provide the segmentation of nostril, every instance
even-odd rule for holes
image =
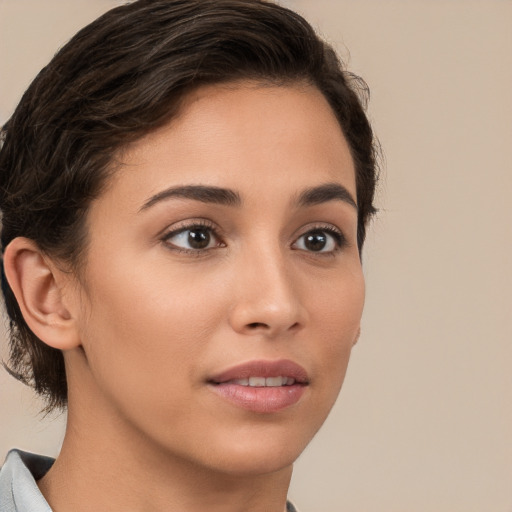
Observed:
[[[247,324],[246,328],[247,327],[250,330],[257,330],[259,329],[270,330],[271,328],[269,324],[261,322],[254,322]],[[290,325],[289,330],[296,330],[301,327],[299,326],[301,325],[297,322],[296,322],[291,326]]]
[[[252,329],[254,329],[262,327],[268,327],[267,324],[258,322],[254,322],[249,324],[248,323],[248,327]]]

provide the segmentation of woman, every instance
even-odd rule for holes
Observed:
[[[321,426],[339,393],[352,347],[358,339],[364,298],[361,253],[367,224],[372,215],[376,176],[372,132],[355,90],[361,83],[342,69],[334,53],[299,15],[276,5],[256,0],[142,0],[110,11],[77,34],[36,78],[3,131],[4,142],[0,155],[4,293],[11,322],[11,373],[47,398],[48,410],[68,407],[68,424],[61,452],[56,462],[13,450],[0,473],[1,511],[84,510],[275,511],[294,510],[286,498],[294,461]]]

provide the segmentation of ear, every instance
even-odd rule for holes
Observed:
[[[69,277],[56,266],[48,256],[44,255],[35,242],[27,238],[17,237],[6,248],[4,254],[4,267],[7,280],[16,298],[26,323],[36,336],[48,345],[56,349],[65,350],[77,347],[80,343],[75,320],[66,305],[64,291],[66,282],[69,286]]]
[[[361,333],[361,326],[359,326],[358,330],[354,339],[353,344],[352,346],[356,345],[360,337]]]

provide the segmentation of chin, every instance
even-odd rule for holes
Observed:
[[[253,432],[234,431],[224,442],[218,442],[214,444],[215,448],[211,451],[209,459],[219,470],[228,474],[243,476],[253,476],[277,472],[290,468],[303,451],[318,429],[311,433],[299,432],[292,428],[282,426],[278,430],[266,426],[259,429],[249,429]]]
[[[285,470],[291,470],[293,464],[302,451],[302,449],[294,450],[286,449],[276,450],[274,446],[270,449],[261,449],[256,452],[253,447],[242,453],[232,453],[215,461],[216,469],[229,475],[235,475],[239,477],[248,477],[276,473]]]

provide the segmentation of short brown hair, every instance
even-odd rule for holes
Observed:
[[[83,29],[70,40],[32,82],[11,118],[2,129],[0,156],[0,205],[2,212],[1,244],[3,249],[17,236],[30,237],[46,253],[77,266],[87,242],[84,220],[91,200],[99,195],[107,179],[113,158],[120,148],[167,122],[177,111],[184,96],[201,85],[248,79],[279,84],[301,81],[314,85],[323,93],[336,115],[349,145],[355,163],[358,211],[358,247],[362,249],[367,222],[375,211],[373,201],[376,183],[375,141],[362,104],[366,101],[367,84],[345,70],[331,47],[322,41],[302,17],[288,9],[263,0],[140,0],[111,10]],[[67,402],[67,388],[63,355],[37,338],[26,324],[11,288],[2,275],[2,286],[10,322],[10,373],[33,388],[47,400],[47,409],[64,408]]]

